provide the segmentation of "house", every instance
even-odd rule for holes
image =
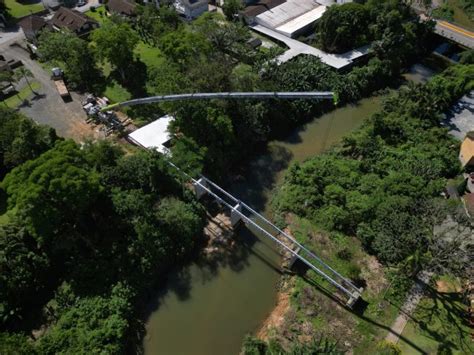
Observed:
[[[55,30],[61,31],[62,30],[68,30],[74,33],[79,36],[83,36],[88,34],[92,30],[99,26],[97,22],[85,15],[75,10],[70,9],[65,7],[60,7],[58,11],[54,14],[53,18],[49,22]]]
[[[460,160],[463,168],[474,168],[474,131],[469,131],[466,135],[461,145],[459,157]]]
[[[204,13],[208,11],[208,0],[175,0],[173,4],[175,8],[177,13],[189,19],[194,19]]]
[[[106,8],[109,13],[117,14],[126,17],[131,17],[135,16],[136,3],[132,0],[109,0],[107,4],[106,3]]]
[[[35,15],[31,15],[23,18],[18,24],[22,29],[24,33],[27,40],[33,43],[37,43],[37,39],[40,32],[45,28],[49,27],[48,22],[41,17]]]

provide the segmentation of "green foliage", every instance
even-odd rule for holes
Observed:
[[[93,56],[90,47],[86,41],[77,37],[74,33],[67,31],[54,31],[44,30],[39,37],[39,45],[38,50],[41,60],[52,62],[59,66],[64,70],[69,82],[77,87],[91,89],[96,82],[101,78],[94,60],[91,60]]]
[[[435,18],[441,19],[449,21],[454,21],[454,11],[452,7],[450,7],[448,3],[443,3],[442,5],[436,8],[432,11],[431,15]]]
[[[224,14],[228,20],[232,21],[236,20],[236,16],[238,15],[239,11],[243,9],[243,5],[242,0],[227,0],[222,7]]]
[[[339,355],[344,353],[338,349],[336,343],[330,340],[322,338],[316,339],[311,339],[310,341],[303,343],[296,342],[292,343],[290,348],[288,349],[283,348],[276,340],[272,339],[268,342],[260,340],[251,336],[247,336],[244,341],[241,353],[244,355],[309,355],[316,354]]]
[[[90,221],[87,217],[90,210],[99,197],[102,189],[99,183],[99,176],[95,172],[89,171],[77,145],[71,141],[65,141],[56,143],[55,148],[45,153],[38,158],[27,162],[11,171],[4,179],[2,187],[8,195],[8,203],[11,208],[15,207],[17,215],[23,220],[28,231],[35,236],[40,245],[51,242],[54,237],[59,235],[73,238],[78,230],[87,230]],[[56,244],[56,248],[61,246]]]
[[[126,69],[133,62],[134,56],[134,50],[139,41],[139,37],[127,22],[121,22],[115,23],[111,21],[107,21],[99,28],[92,32],[91,38],[94,42],[94,49],[97,59],[102,62],[108,61],[110,63],[118,70],[123,80],[125,80]]]
[[[30,321],[38,318],[41,311],[48,316],[50,324],[47,334],[38,341],[37,348],[40,353],[123,353],[130,342],[136,340],[130,336],[132,327],[136,330],[135,314],[131,303],[153,284],[157,276],[186,258],[196,246],[204,227],[205,215],[189,193],[182,188],[176,172],[157,152],[143,151],[127,156],[116,146],[104,141],[97,143],[86,142],[81,148],[72,141],[60,141],[52,148],[35,159],[23,163],[7,174],[1,185],[7,194],[9,219],[0,226],[0,326],[12,330],[29,326]],[[200,157],[182,155],[179,159],[187,161],[193,169],[200,170]],[[185,138],[181,144],[193,144]]]
[[[32,355],[37,354],[37,352],[33,345],[28,341],[27,337],[20,334],[8,333],[4,332],[0,332],[0,353],[3,354],[28,355]]]
[[[119,354],[125,352],[125,343],[132,311],[131,299],[133,294],[130,288],[122,284],[118,284],[113,287],[109,296],[97,296],[80,299],[72,306],[61,314],[56,324],[39,342],[39,352],[45,354],[99,353],[104,354]]]
[[[36,125],[33,121],[18,113],[10,109],[4,107],[0,107],[0,178],[14,167],[19,165],[30,159],[32,159],[53,146],[54,142],[58,139],[53,129]]]
[[[399,70],[404,63],[424,50],[424,43],[433,24],[419,22],[417,16],[407,3],[400,0],[389,1],[371,0],[362,5],[357,3],[349,3],[338,6],[331,6],[317,23],[317,40],[322,49],[330,52],[342,53],[373,41],[372,47],[380,59],[387,59],[391,61],[394,70]]]
[[[474,50],[472,49],[470,50],[466,50],[461,53],[460,58],[460,63],[463,64],[474,64]]]
[[[376,254],[381,261],[390,264],[396,264],[418,250],[426,250],[434,224],[438,223],[436,198],[445,185],[445,178],[454,176],[460,171],[453,141],[444,129],[440,128],[440,113],[446,110],[453,101],[472,89],[474,82],[474,65],[451,67],[424,86],[410,85],[387,100],[382,111],[372,116],[361,129],[343,139],[342,145],[333,151],[291,166],[288,170],[281,191],[274,202],[280,211],[291,212],[309,218],[329,230],[337,230],[357,235],[368,250]]]
[[[9,324],[20,319],[24,316],[24,312],[44,300],[44,292],[47,287],[48,281],[47,277],[50,265],[50,260],[43,250],[37,246],[34,239],[25,228],[20,225],[18,221],[14,221],[0,227],[0,324],[5,323]]]
[[[397,345],[390,342],[385,341],[382,341],[378,344],[377,349],[377,355],[400,355],[401,351]]]
[[[318,22],[318,27],[320,43],[324,50],[333,53],[342,53],[367,43],[369,39],[366,35],[370,34],[367,30],[371,21],[369,14],[369,10],[363,5],[356,3],[348,3],[338,6],[330,6]]]

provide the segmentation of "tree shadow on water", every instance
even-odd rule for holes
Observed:
[[[229,183],[229,189],[232,194],[240,199],[253,208],[258,211],[263,211],[268,201],[268,192],[273,189],[277,181],[278,174],[282,172],[288,167],[294,155],[287,149],[280,146],[273,146],[268,148],[259,156],[248,164],[237,178]]]

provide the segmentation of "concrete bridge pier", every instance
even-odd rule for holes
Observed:
[[[232,208],[231,213],[231,223],[232,227],[236,227],[236,226],[242,219],[241,213],[242,207],[240,203],[238,203]]]

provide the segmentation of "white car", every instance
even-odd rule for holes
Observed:
[[[87,1],[85,0],[79,0],[77,3],[77,7],[79,7],[83,6],[87,4]]]

